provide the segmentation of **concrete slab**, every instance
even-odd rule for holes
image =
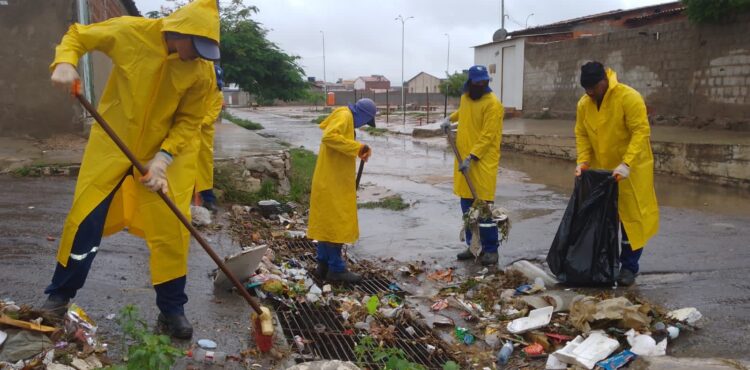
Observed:
[[[239,158],[268,153],[277,152],[286,148],[275,141],[262,136],[255,132],[236,125],[224,119],[222,123],[216,124],[215,138],[214,143],[214,156],[216,160],[232,158]]]

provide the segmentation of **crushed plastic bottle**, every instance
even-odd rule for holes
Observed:
[[[224,352],[205,350],[201,348],[197,348],[193,350],[188,352],[188,357],[191,357],[194,361],[202,363],[211,364],[218,364],[220,365],[226,363],[227,356]]]
[[[503,346],[499,352],[498,352],[496,360],[498,366],[502,366],[506,365],[509,361],[510,357],[512,354],[514,348],[512,343],[508,340]]]

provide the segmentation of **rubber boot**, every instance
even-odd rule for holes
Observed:
[[[497,252],[482,252],[481,256],[480,257],[480,262],[482,266],[489,266],[496,265],[498,262],[499,256]]]
[[[354,284],[362,281],[362,276],[353,272],[346,270],[342,272],[334,272],[329,270],[326,276],[326,280],[332,282],[341,282],[350,284]]]
[[[165,315],[161,312],[158,317],[158,324],[161,331],[177,339],[188,339],[192,338],[193,330],[192,326],[184,314]]]
[[[471,252],[469,248],[466,249],[466,250],[458,254],[457,255],[457,260],[463,261],[467,260],[471,260],[475,259],[475,255]],[[484,252],[480,252],[480,257],[484,256]]]
[[[44,303],[41,308],[41,310],[46,311],[55,316],[61,318],[67,313],[68,305],[70,300],[65,298],[50,295]]]
[[[362,280],[362,276],[358,274],[348,271],[346,264],[342,256],[342,248],[340,244],[334,245],[328,244],[327,247],[328,267],[328,271],[326,275],[326,280],[333,282],[342,282],[351,284],[359,282]]]
[[[629,269],[623,267],[620,271],[617,281],[619,285],[626,286],[630,286],[634,284],[635,282],[636,274]]]

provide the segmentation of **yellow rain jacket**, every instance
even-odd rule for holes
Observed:
[[[584,94],[577,103],[577,113],[575,129],[577,152],[577,163],[588,162],[592,169],[614,170],[618,165],[624,162],[631,168],[629,177],[619,182],[619,196],[618,205],[619,215],[633,250],[637,250],[643,247],[651,237],[657,233],[659,225],[659,212],[654,188],[653,171],[654,162],[650,142],[650,130],[645,103],[640,94],[632,88],[618,82],[614,71],[607,69],[609,87],[598,110],[595,100]]]
[[[207,96],[216,86],[212,64],[206,60],[181,61],[176,53],[168,54],[163,31],[203,36],[219,42],[219,18],[216,0],[195,0],[164,19],[148,19],[137,17],[120,17],[90,25],[73,24],[57,47],[51,70],[59,63],[77,64],[83,54],[96,50],[105,54],[113,61],[113,68],[97,109],[138,159],[145,164],[161,149],[171,153],[174,159],[167,172],[169,194],[182,212],[189,216],[189,205],[196,177],[197,147],[194,139],[199,133],[201,121],[204,117]],[[145,238],[151,252],[150,264],[153,284],[158,284],[186,275],[190,235],[161,199],[137,181],[141,176],[102,129],[94,124],[84,154],[71,210],[66,219],[57,257],[62,266],[67,266],[74,238],[81,221],[114,190],[118,183],[125,178],[114,197],[106,219],[104,234],[110,235],[127,227],[131,233]]]
[[[215,128],[215,123],[222,110],[223,102],[223,94],[220,89],[215,88],[208,98],[206,110],[206,114],[201,124],[201,131],[199,137],[200,143],[200,147],[198,155],[198,163],[196,185],[196,191],[201,191],[208,190],[213,188],[214,153],[213,148]]]
[[[351,243],[357,240],[359,235],[356,199],[356,160],[361,144],[355,140],[353,115],[348,107],[341,107],[333,111],[319,126],[323,131],[317,162],[312,181],[308,235],[312,239],[334,243]]]
[[[480,159],[471,161],[469,176],[477,192],[477,196],[482,200],[489,201],[494,201],[500,154],[504,109],[494,93],[488,93],[478,100],[473,100],[466,94],[462,95],[458,110],[450,114],[450,120],[458,123],[456,142],[459,153],[464,158],[457,158],[454,164],[454,193],[461,198],[473,198],[465,178],[458,168],[459,162],[471,154]]]

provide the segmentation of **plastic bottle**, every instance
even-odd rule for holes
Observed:
[[[499,366],[503,366],[507,364],[512,354],[514,348],[512,343],[509,341],[507,341],[500,350],[497,355],[497,365]]]
[[[203,363],[214,364],[225,364],[227,355],[224,352],[205,350],[201,348],[196,348],[196,349],[188,353],[188,357],[190,357],[195,361]]]

